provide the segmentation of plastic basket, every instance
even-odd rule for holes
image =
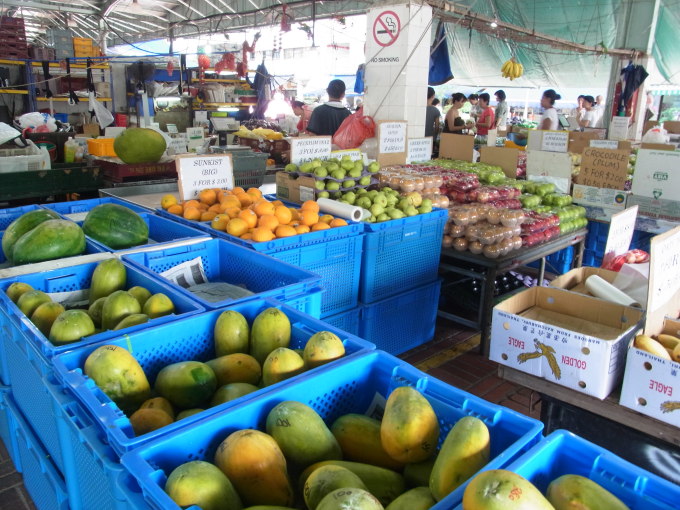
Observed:
[[[583,476],[597,483],[616,496],[632,510],[668,510],[677,509],[680,498],[680,487],[624,460],[610,452],[565,430],[557,430],[512,463],[507,469],[519,474],[530,481],[544,494],[551,481],[565,474],[571,474]],[[462,510],[462,504],[455,509]]]
[[[609,231],[610,224],[601,222],[590,221],[588,225],[588,233],[586,237],[583,264],[587,266],[597,267],[601,267]],[[639,230],[635,230],[630,245],[630,249],[638,249],[649,252],[651,239],[655,234]]]
[[[438,209],[430,213],[379,223],[364,223],[365,235],[362,263],[360,291],[360,301],[366,305],[437,280],[443,232],[448,216],[448,211]]]
[[[81,370],[87,357],[98,346],[89,346],[57,356],[54,360],[55,371],[60,382],[72,389],[78,400],[93,417],[106,433],[109,443],[117,453],[121,454],[149,441],[185,426],[203,417],[211,416],[224,409],[230,408],[241,402],[255,398],[276,385],[194,415],[150,433],[135,437],[128,419],[110,399]],[[189,360],[206,361],[215,358],[213,336],[214,326],[219,316],[224,310],[216,310],[192,317],[180,322],[165,325],[108,342],[130,350],[144,370],[150,383],[154,382],[159,371],[168,364]],[[228,307],[243,314],[250,324],[260,312],[269,307],[278,307],[289,317],[292,327],[291,348],[302,348],[314,333],[320,331],[332,331],[342,339],[346,350],[345,358],[373,349],[372,344],[336,329],[327,324],[273,300],[258,299]],[[297,378],[328,369],[329,364],[309,371]]]
[[[20,411],[9,401],[8,408],[15,425],[14,431],[16,436],[24,486],[31,497],[38,510],[69,510],[68,499],[64,480],[47,453],[21,415]]]
[[[17,472],[22,471],[19,457],[17,439],[14,429],[15,425],[9,408],[12,399],[9,387],[0,387],[0,439],[4,445]]]
[[[435,282],[390,298],[363,307],[360,325],[359,336],[375,344],[378,348],[397,355],[431,340],[434,336],[441,282]]]
[[[41,209],[41,207],[34,205],[29,205],[25,206],[5,209],[0,209],[0,231],[4,231],[13,221],[22,215],[26,213],[37,209]]]
[[[256,294],[238,299],[225,299],[218,301],[208,301],[178,285],[170,283],[176,290],[197,301],[206,309],[220,308],[236,302],[249,300],[259,297],[270,297],[287,303],[309,293],[316,295],[317,299],[308,301],[309,306],[300,310],[313,316],[319,316],[321,303],[320,277],[316,275],[267,256],[220,239],[214,239],[194,244],[126,255],[125,260],[155,274],[160,274],[180,264],[200,258],[205,275],[210,283],[223,282],[244,287]]]
[[[99,198],[75,201],[54,203],[52,204],[45,204],[44,207],[51,209],[63,216],[74,221],[83,221],[87,213],[96,206],[103,204],[116,204],[124,206],[138,213],[147,213],[152,212],[148,209],[113,197]]]
[[[339,329],[358,336],[360,333],[360,318],[362,306],[357,307],[352,309],[335,315],[324,318],[324,321]]]
[[[559,251],[549,255],[546,258],[546,270],[557,275],[561,275],[571,270],[574,256],[574,246],[570,246]],[[529,264],[527,267],[538,268],[540,264],[538,260]]]
[[[416,387],[431,403],[439,419],[440,429],[440,445],[453,425],[462,417],[472,415],[484,420],[490,430],[491,442],[491,460],[485,469],[498,468],[505,466],[540,440],[543,424],[506,408],[485,401],[468,393],[450,386],[383,352],[377,351],[355,358],[302,378],[296,383],[288,383],[240,406],[231,412],[220,412],[208,420],[203,420],[122,456],[122,462],[138,481],[147,500],[157,509],[174,510],[178,508],[163,491],[167,476],[176,466],[191,460],[206,460],[212,462],[217,446],[232,432],[248,428],[264,430],[267,413],[280,402],[290,400],[298,401],[309,405],[330,425],[339,417],[348,413],[366,413],[377,395],[386,398],[397,387],[406,385]],[[437,509],[448,509],[461,502],[464,484],[432,508]]]
[[[93,156],[116,157],[117,155],[114,148],[114,144],[115,138],[96,138],[98,139],[89,138],[87,141],[88,153]]]

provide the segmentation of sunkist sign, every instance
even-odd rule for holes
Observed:
[[[178,177],[178,184],[181,200],[189,200],[195,198],[201,190],[208,188],[217,188],[230,189],[234,187],[232,159],[230,154],[215,154],[203,156],[181,155],[176,157],[176,166]]]

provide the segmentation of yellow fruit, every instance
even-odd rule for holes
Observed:
[[[172,417],[167,414],[164,410],[156,408],[140,408],[131,415],[129,419],[131,425],[136,436],[139,436],[158,429],[170,424],[174,421]]]
[[[239,212],[238,217],[246,222],[248,228],[254,228],[257,226],[258,218],[257,214],[253,211],[249,209],[245,209]]]
[[[308,233],[311,231],[309,226],[305,225],[299,225],[295,227],[295,229],[297,234],[303,234]]]
[[[211,221],[217,216],[217,212],[207,211],[201,214],[200,221],[202,222],[206,222]]]
[[[647,335],[641,335],[637,335],[634,341],[634,346],[649,353],[657,356],[663,359],[671,360],[671,357],[665,349],[663,345],[658,342]]]
[[[236,194],[236,198],[238,199],[240,203],[242,208],[244,208],[250,206],[254,201],[254,197],[244,192],[243,192]]]
[[[295,228],[289,225],[280,225],[275,229],[275,234],[277,238],[283,238],[298,235],[298,233]]]
[[[305,364],[303,358],[294,351],[287,348],[282,347],[274,350],[269,354],[264,362],[262,369],[262,382],[264,386],[268,386],[295,376],[301,373],[305,370]]]
[[[200,461],[192,461],[176,467],[170,474],[165,485],[165,490],[173,501],[181,508],[187,508],[195,505],[203,510],[223,510],[227,508],[242,509],[242,503],[232,484],[220,469],[208,462]]]
[[[252,356],[242,353],[233,353],[205,362],[215,372],[218,386],[222,386],[231,383],[237,382],[258,385],[262,375],[262,371],[260,365]]]
[[[159,409],[165,412],[170,417],[174,419],[175,415],[174,410],[171,403],[166,399],[162,397],[157,397],[146,400],[140,407],[140,409]]]
[[[274,233],[270,229],[266,228],[256,228],[252,233],[252,241],[257,242],[267,242],[273,240],[275,237]]]
[[[210,406],[214,407],[221,404],[232,401],[259,390],[259,388],[253,384],[238,382],[232,382],[234,383],[229,383],[218,388],[211,399]]]
[[[550,483],[546,492],[546,496],[549,502],[554,506],[555,510],[587,509],[629,510],[629,508],[618,498],[595,482],[582,476],[574,475],[563,475]]]
[[[175,196],[171,194],[167,194],[162,197],[161,202],[161,207],[166,210],[170,207],[177,204],[178,200]]]
[[[279,206],[275,208],[275,212],[274,215],[278,218],[279,224],[284,225],[288,225],[292,220],[292,214],[288,208],[284,206]]]
[[[182,217],[184,209],[183,206],[179,204],[176,204],[171,206],[167,209],[167,213],[168,212]]]
[[[310,226],[315,225],[319,221],[319,217],[318,213],[312,210],[301,210],[300,215],[300,221],[302,225]]]
[[[333,221],[334,217],[332,215],[328,214],[323,214],[325,215],[320,216],[319,221],[330,225],[331,221]]]
[[[329,224],[331,228],[334,228],[348,225],[347,221],[341,218],[335,218]]]
[[[250,343],[250,329],[247,320],[240,312],[233,310],[226,310],[221,313],[216,322],[213,331],[213,335],[216,355],[218,359],[229,354],[241,353],[245,354],[248,352]],[[232,358],[233,361],[244,362],[243,358]],[[232,366],[228,363],[227,366]],[[225,382],[220,384],[227,384]]]
[[[284,312],[276,308],[272,307],[264,310],[256,317],[252,325],[250,336],[250,353],[259,363],[263,364],[269,354],[278,347],[289,347],[291,335],[291,326],[290,321]]]
[[[211,189],[206,189],[199,192],[199,201],[207,205],[211,206],[216,203],[217,199],[217,195],[215,191]]]
[[[257,228],[266,228],[274,232],[279,225],[279,220],[275,215],[271,214],[266,214],[259,217]]]
[[[673,349],[680,343],[680,339],[672,335],[664,334],[658,334],[657,337],[657,341],[667,348]]]
[[[338,336],[331,332],[326,331],[322,331],[316,333],[310,338],[305,346],[303,358],[308,369],[316,368],[322,365],[338,359],[344,356],[345,350],[343,343]]]
[[[238,218],[232,218],[227,225],[226,232],[231,235],[238,237],[246,233],[247,233],[249,227],[245,220]]]
[[[464,509],[469,510],[556,510],[533,484],[516,473],[501,469],[484,471],[474,477],[465,488],[462,504]]]
[[[272,215],[275,213],[276,208],[272,203],[267,201],[263,199],[259,201],[255,204],[253,209],[257,216]]]
[[[436,500],[433,497],[428,487],[417,487],[406,492],[393,501],[385,510],[427,510],[436,504]]]
[[[183,213],[183,217],[186,219],[195,221],[199,221],[202,213],[201,212],[197,207],[189,206],[191,207],[185,207]]]
[[[345,459],[400,471],[405,465],[393,459],[387,454],[382,446],[380,435],[380,422],[368,416],[360,414],[348,414],[338,418],[332,425],[331,430],[341,447]]]
[[[320,209],[318,203],[314,201],[309,200],[304,202],[300,208],[303,211],[307,210],[310,211],[314,212],[318,214],[318,213]]]
[[[226,231],[227,224],[230,220],[229,216],[225,214],[219,214],[212,219],[211,226],[212,228],[221,231]]]
[[[316,509],[321,500],[328,494],[337,489],[343,488],[352,489],[361,489],[366,490],[365,485],[358,476],[342,466],[326,465],[314,471],[309,477],[304,485],[303,495],[308,508],[312,509]]]
[[[331,228],[328,223],[321,222],[319,222],[311,226],[311,230],[312,232],[330,229]]]

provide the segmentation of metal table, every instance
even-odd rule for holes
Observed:
[[[540,261],[538,280],[541,285],[545,272],[545,257],[570,246],[576,246],[572,267],[580,267],[582,264],[584,247],[587,229],[582,229],[559,237],[551,241],[529,248],[516,251],[504,257],[493,259],[466,251],[460,252],[453,249],[442,249],[440,266],[440,271],[446,280],[446,274],[455,274],[482,280],[483,284],[481,288],[480,303],[476,321],[459,315],[441,310],[437,313],[440,317],[460,323],[466,326],[481,329],[480,353],[485,355],[489,352],[492,310],[494,303],[494,284],[496,277],[516,268],[523,266],[535,261]]]

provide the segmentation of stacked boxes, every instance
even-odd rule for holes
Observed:
[[[3,49],[3,58],[12,59],[29,59],[28,47],[23,18],[16,18],[3,15],[0,19],[0,45]]]
[[[74,58],[74,53],[73,40],[71,31],[68,29],[57,29],[51,28],[46,31],[48,43],[55,51],[55,57],[59,60],[66,58]]]

